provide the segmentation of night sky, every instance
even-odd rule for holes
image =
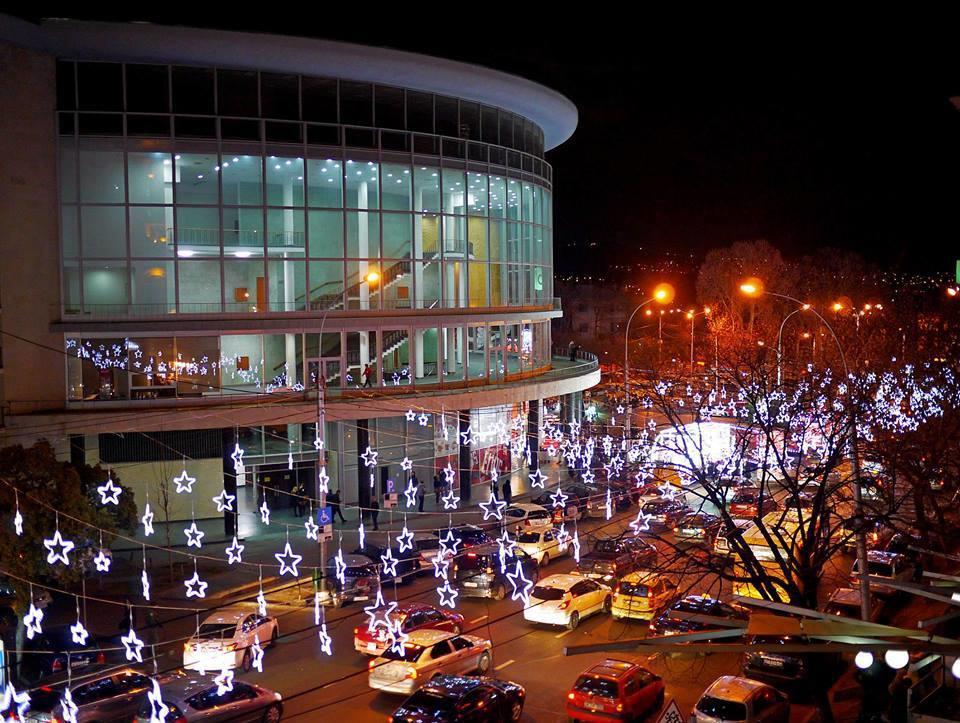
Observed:
[[[638,25],[626,15],[609,16],[604,28],[573,13],[557,15],[567,28],[558,30],[517,20],[517,25],[501,24],[504,14],[483,14],[464,23],[411,7],[410,16],[386,19],[371,8],[368,18],[321,11],[319,18],[250,16],[140,15],[137,19],[166,23],[297,34],[386,46],[473,62],[528,77],[562,92],[580,108],[580,124],[572,139],[546,156],[555,169],[555,235],[558,272],[602,270],[608,262],[650,261],[666,253],[702,255],[706,250],[740,240],[765,238],[791,256],[823,245],[854,249],[885,268],[924,271],[951,270],[958,253],[956,204],[960,163],[960,114],[948,99],[960,93],[960,68],[953,40],[912,47],[885,39],[863,42],[866,30],[826,37],[820,29],[797,42],[770,33],[690,32],[684,23]],[[596,241],[600,252],[587,257],[573,247]]]

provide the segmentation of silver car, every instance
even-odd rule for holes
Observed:
[[[150,678],[131,668],[110,668],[91,674],[84,670],[81,682],[76,680],[71,687],[71,696],[78,709],[76,715],[78,723],[91,721],[130,720],[136,714],[145,695],[152,685]],[[31,692],[30,707],[24,720],[34,723],[63,720],[61,701],[64,685],[46,685]]]
[[[232,690],[219,694],[217,685],[211,677],[203,677],[191,674],[179,674],[173,679],[161,684],[162,703],[168,707],[167,720],[191,722],[217,723],[221,721],[241,722],[263,721],[267,723],[277,723],[282,717],[283,708],[281,694],[238,679],[232,682]],[[151,719],[151,701],[144,695],[134,723],[149,723]]]

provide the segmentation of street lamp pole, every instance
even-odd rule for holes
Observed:
[[[787,320],[795,314],[810,308],[809,304],[803,304],[800,308],[796,309],[788,314],[786,316],[782,321],[779,330],[777,338],[777,387],[781,385],[782,376],[781,372],[782,362],[782,334]]]
[[[672,301],[674,294],[673,287],[665,283],[661,283],[656,286],[651,297],[638,305],[629,316],[624,335],[624,387],[626,412],[625,435],[629,434],[631,421],[629,379],[629,334],[631,323],[638,312],[653,301],[663,304]]]

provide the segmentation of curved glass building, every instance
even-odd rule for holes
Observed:
[[[575,394],[598,381],[595,360],[553,356],[549,322],[562,312],[552,294],[553,178],[543,153],[567,139],[577,125],[574,105],[550,89],[497,71],[414,54],[318,40],[147,25],[52,21],[34,25],[3,16],[0,39],[10,73],[3,85],[4,106],[21,110],[6,119],[5,152],[10,160],[30,159],[21,187],[6,180],[5,211],[19,218],[17,233],[4,235],[4,257],[20,262],[0,275],[3,299],[5,435],[13,442],[44,435],[74,453],[118,466],[155,467],[170,458],[147,440],[161,433],[192,451],[182,456],[209,466],[214,490],[225,448],[241,441],[255,471],[312,471],[319,386],[324,390],[331,473],[347,500],[365,501],[356,454],[369,444],[382,450],[383,480],[407,476],[390,466],[409,456],[423,480],[457,454],[466,495],[482,470],[469,456],[489,442],[473,434],[466,457],[448,430],[525,417],[536,425],[542,398]],[[519,466],[515,454],[498,451],[502,471]],[[410,409],[427,421],[409,424]]]

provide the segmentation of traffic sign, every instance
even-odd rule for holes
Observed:
[[[322,527],[333,524],[333,515],[331,506],[319,507],[317,513],[317,524]]]
[[[670,703],[665,707],[657,719],[655,723],[685,723],[684,719],[677,704],[675,699],[671,699]]]

